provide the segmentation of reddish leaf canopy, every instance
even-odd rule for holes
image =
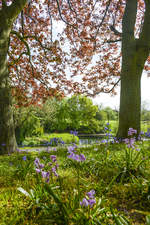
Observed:
[[[40,101],[40,99],[44,99],[48,96],[58,95],[63,95],[65,90],[69,93],[74,92],[86,93],[92,96],[100,92],[108,92],[113,86],[120,76],[121,64],[121,44],[120,44],[122,28],[122,19],[126,3],[126,0],[62,0],[30,0],[14,24],[12,30],[10,37],[10,42],[8,55],[10,76],[11,76],[13,94],[17,96],[18,100],[27,104],[31,103],[33,104]],[[144,13],[145,7],[144,0],[138,0],[138,5],[137,16],[134,34],[137,39],[141,31],[144,18]],[[53,39],[53,29],[52,25],[54,20],[60,20],[64,21],[65,27],[64,32],[59,37],[59,42]],[[12,0],[6,0],[6,4],[11,4]],[[149,70],[148,64],[144,69]],[[70,71],[71,76],[68,76],[68,71]],[[113,88],[113,93],[115,93]]]
[[[51,1],[51,10],[53,13],[55,19],[59,20],[60,18],[67,23],[66,25],[64,38],[63,36],[61,40],[62,42],[68,38],[70,42],[70,50],[71,56],[68,63],[72,69],[72,77],[79,75],[82,77],[82,91],[92,96],[100,92],[108,92],[112,89],[113,85],[117,82],[120,75],[121,69],[121,52],[122,20],[127,0],[81,0],[83,1],[75,0],[67,0],[65,1],[55,1]],[[136,39],[139,37],[142,27],[144,20],[144,15],[145,7],[144,0],[137,0],[138,5],[137,8],[137,14],[134,35]],[[114,88],[111,93],[115,93]],[[58,8],[58,2],[60,3]],[[95,62],[92,65],[91,62]]]

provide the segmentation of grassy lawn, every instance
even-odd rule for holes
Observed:
[[[110,126],[112,130],[113,135],[115,135],[117,132],[118,125],[118,121],[115,121],[111,120],[110,122],[109,120]],[[141,131],[146,132],[147,132],[148,129],[150,129],[150,121],[141,121]]]
[[[21,151],[15,154],[10,155],[0,156],[0,224],[3,225],[52,225],[64,225],[68,224],[85,225],[100,224],[104,225],[113,224],[135,224],[139,225],[146,224],[146,216],[150,215],[150,154],[149,142],[137,143],[136,144],[140,151],[135,149],[127,148],[125,144],[111,144],[106,143],[85,148],[76,148],[74,144],[68,149],[77,156],[84,157],[79,161],[68,157],[69,153],[67,148],[59,148],[55,151],[45,152],[47,151],[37,152],[32,151],[27,153]],[[92,197],[88,194],[92,189],[95,192]]]
[[[51,134],[45,134],[39,137],[34,136],[32,137],[26,137],[22,144],[22,145],[29,146],[38,146],[46,144],[47,146],[47,144],[53,146],[57,146],[55,145],[63,143],[67,144],[74,143],[79,143],[79,139],[78,137],[73,135],[74,134],[64,133],[53,133]]]

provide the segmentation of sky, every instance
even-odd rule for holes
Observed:
[[[104,107],[108,106],[114,109],[119,109],[119,105],[120,97],[119,93],[120,91],[120,87],[119,87],[116,89],[118,94],[116,96],[112,97],[108,94],[101,93],[96,97],[92,99],[94,104],[96,104],[100,105],[102,102],[102,104]],[[146,104],[146,108],[149,109],[150,109],[150,79],[149,77],[148,79],[146,74],[143,74],[141,81],[141,99],[142,103],[145,102]]]

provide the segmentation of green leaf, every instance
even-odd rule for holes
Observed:
[[[150,215],[149,215],[147,216],[146,217],[146,225],[150,225]]]
[[[25,190],[21,187],[17,188],[17,190],[18,190],[26,196],[31,198],[31,195]]]
[[[125,218],[127,217],[121,216],[119,216],[120,221],[125,225],[130,225],[129,221]]]

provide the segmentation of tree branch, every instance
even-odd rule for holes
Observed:
[[[105,12],[103,17],[99,25],[98,26],[97,30],[96,31],[95,37],[94,38],[95,40],[93,50],[94,52],[96,48],[96,38],[98,34],[99,30],[103,23],[107,13],[109,6],[111,2],[111,0],[109,0],[108,4],[107,4]]]
[[[118,84],[121,80],[121,78],[119,78],[119,79],[113,86],[109,91],[106,91],[102,90],[104,91],[99,90],[101,91],[97,91],[94,93],[89,95],[93,97],[97,95],[102,92],[103,93],[111,93],[112,91],[115,87],[115,86],[119,85]]]
[[[115,87],[115,86],[119,85],[118,84],[121,80],[121,78],[119,78],[119,79],[113,86],[109,91],[104,91],[104,93],[111,93],[112,91]]]
[[[25,6],[27,2],[27,0],[14,0],[11,5],[7,7],[7,13],[8,19],[15,19],[23,9]]]
[[[24,37],[24,13],[22,9],[21,14],[21,21],[22,33]]]
[[[122,41],[122,39],[118,39],[116,40],[109,40],[104,43],[113,43]]]
[[[145,10],[144,21],[143,28],[138,41],[136,42],[140,45],[141,44],[147,48],[150,48],[150,4],[149,0],[145,0]]]
[[[121,33],[117,30],[116,29],[112,24],[110,27],[110,30],[114,32],[114,34],[121,37],[122,35],[122,33]]]
[[[74,27],[75,29],[75,26],[74,25],[69,23],[62,17],[62,13],[61,12],[59,0],[56,0],[58,9],[59,15],[62,21],[68,25]]]

